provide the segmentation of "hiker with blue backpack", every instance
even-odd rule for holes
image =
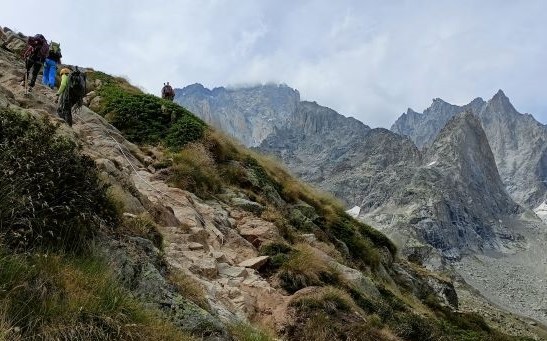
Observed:
[[[25,78],[21,81],[21,85],[27,87],[28,84],[28,90],[26,89],[29,93],[31,91],[35,84],[37,77],[42,65],[46,59],[49,53],[49,45],[45,38],[42,34],[38,34],[33,37],[28,37],[28,43],[27,48],[23,55],[25,62],[26,71]],[[28,82],[29,78],[29,74],[32,69],[32,72],[30,82]]]
[[[55,87],[57,67],[57,65],[61,63],[62,54],[61,53],[60,44],[52,41],[49,46],[49,52],[44,64],[44,69],[43,74],[42,83],[52,89]]]

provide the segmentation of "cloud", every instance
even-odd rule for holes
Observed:
[[[61,41],[65,62],[90,66],[115,74],[128,76],[132,81],[156,94],[165,80],[180,87],[198,81],[209,87],[255,83],[282,82],[298,89],[304,99],[312,100],[358,119],[369,125],[388,127],[409,106],[421,112],[436,96],[459,105],[479,96],[489,98],[502,87],[519,111],[533,113],[540,121],[547,122],[547,102],[544,94],[547,87],[547,43],[543,36],[547,29],[544,14],[547,10],[547,2],[540,0],[505,2],[496,1],[448,0],[341,1],[239,0],[130,1],[96,0],[93,4],[66,0],[53,0],[46,3],[30,0],[25,7],[37,10],[25,11],[16,3],[3,4],[0,16],[0,24],[29,33],[42,32],[47,38]]]

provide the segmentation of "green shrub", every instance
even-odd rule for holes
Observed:
[[[337,239],[345,243],[349,251],[351,258],[359,264],[364,264],[376,268],[380,262],[380,256],[378,252],[378,247],[371,242],[368,238],[364,238],[357,229],[356,221],[345,215],[338,215],[335,220],[325,222],[327,232],[328,232],[332,239]]]
[[[198,120],[195,116],[191,115],[183,115],[170,127],[165,138],[165,142],[167,146],[174,149],[182,147],[191,142],[196,141],[203,137],[204,133],[204,125],[202,121]]]
[[[0,113],[0,229],[4,242],[13,248],[24,249],[40,247],[60,247],[66,250],[76,251],[81,249],[103,224],[114,224],[117,220],[116,211],[106,198],[105,189],[99,182],[94,162],[90,158],[79,153],[79,147],[73,142],[56,134],[56,127],[45,120],[41,120],[2,109]]]
[[[289,254],[294,250],[291,246],[283,242],[271,242],[261,246],[259,251],[260,255],[270,256],[270,258],[267,264],[260,269],[260,272],[267,275],[271,274],[275,272],[281,268],[285,262],[289,261]]]
[[[172,148],[179,148],[204,136],[206,124],[184,108],[170,101],[164,100],[153,95],[145,94],[130,86],[125,81],[117,79],[102,73],[95,72],[92,77],[101,80],[102,84],[97,91],[102,101],[100,113],[104,116],[130,140],[137,143],[157,144],[161,142]]]

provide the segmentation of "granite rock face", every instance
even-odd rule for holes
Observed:
[[[277,127],[282,126],[295,111],[301,98],[299,92],[285,85],[265,85],[236,89],[232,89],[221,87],[210,90],[199,84],[194,84],[180,89],[175,89],[175,101],[197,115],[205,121],[228,134],[235,137],[247,146],[256,146]]]
[[[545,201],[547,194],[547,187],[544,182],[547,171],[546,153],[547,145],[547,127],[538,122],[530,114],[520,114],[513,106],[505,94],[500,90],[487,103],[479,98],[462,107],[449,104],[439,99],[435,99],[432,105],[422,113],[416,113],[410,109],[400,117],[390,129],[396,133],[410,137],[419,148],[428,148],[451,117],[463,111],[468,110],[477,116],[481,123],[491,147],[502,180],[507,190],[515,201],[529,208],[535,208]]]
[[[454,116],[427,150],[420,152],[409,139],[384,129],[364,129],[354,132],[345,127],[346,134],[331,129],[324,132],[310,133],[303,124],[294,123],[267,138],[260,146],[261,150],[279,156],[300,178],[313,183],[345,200],[348,205],[361,207],[359,217],[373,223],[432,245],[448,258],[459,258],[462,253],[490,248],[498,248],[502,243],[496,223],[500,217],[518,213],[520,209],[507,194],[498,173],[492,152],[480,123],[475,116],[468,112]],[[336,134],[340,136],[342,143],[329,142],[329,136]],[[336,113],[330,113],[340,120],[347,120],[349,126],[356,127],[348,119]],[[336,125],[343,128],[343,124]]]

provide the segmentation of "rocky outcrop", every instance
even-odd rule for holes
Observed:
[[[435,99],[432,105],[422,113],[416,113],[410,109],[397,120],[390,129],[396,133],[410,137],[419,148],[426,148],[431,144],[450,118],[459,113],[468,110],[478,117],[485,132],[493,153],[502,180],[507,190],[515,201],[529,208],[535,208],[545,201],[547,194],[547,187],[544,182],[547,171],[546,155],[547,145],[547,127],[539,123],[530,114],[520,114],[513,106],[501,89],[493,98],[486,102],[479,98],[462,107],[449,104],[439,99]]]

